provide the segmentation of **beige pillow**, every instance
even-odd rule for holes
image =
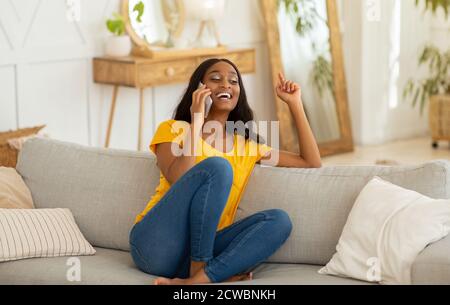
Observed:
[[[30,191],[24,182],[22,178],[17,172],[14,168],[0,167],[0,208],[11,209],[33,209],[34,205]]]

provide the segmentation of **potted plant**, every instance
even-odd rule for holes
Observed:
[[[105,54],[109,56],[120,57],[127,56],[130,54],[132,47],[131,39],[126,33],[126,28],[124,19],[120,14],[114,13],[112,19],[107,19],[106,23],[107,28],[113,35],[107,38]]]
[[[412,103],[413,107],[420,103],[420,112],[422,116],[427,101],[429,101],[429,124],[432,136],[432,144],[433,148],[438,148],[438,141],[443,140],[450,141],[450,50],[441,51],[438,47],[431,45],[427,45],[420,54],[418,62],[419,67],[427,65],[428,71],[427,77],[419,80],[410,79],[407,83],[404,89],[404,98],[412,98]],[[442,8],[445,13],[445,17],[448,18],[450,1],[446,0],[425,0],[425,11],[430,10],[435,14],[438,8]],[[416,5],[419,5],[420,1],[416,0]]]

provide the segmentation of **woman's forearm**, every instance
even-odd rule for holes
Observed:
[[[183,154],[175,159],[173,163],[169,167],[168,171],[173,181],[171,183],[175,182],[194,166],[196,161],[196,151],[201,135],[201,128],[195,127],[200,124],[191,123],[189,132],[187,132],[184,138],[183,143]]]
[[[321,167],[321,161],[320,152],[303,107],[303,102],[290,104],[289,106],[295,122],[298,135],[299,148],[300,152],[300,157],[304,159],[309,164],[314,167]]]

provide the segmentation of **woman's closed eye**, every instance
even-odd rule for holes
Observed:
[[[228,82],[234,85],[237,85],[239,83],[238,80],[234,79],[229,79]],[[213,77],[212,76],[211,81],[218,82],[219,82],[223,79],[219,77]]]

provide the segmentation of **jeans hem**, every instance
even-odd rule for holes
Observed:
[[[191,260],[195,262],[207,262],[211,260],[212,259],[214,258],[212,256],[208,257],[195,257],[191,256]]]
[[[213,275],[209,269],[209,267],[207,266],[205,266],[204,271],[207,276],[211,282],[212,283],[218,283],[217,278]]]

